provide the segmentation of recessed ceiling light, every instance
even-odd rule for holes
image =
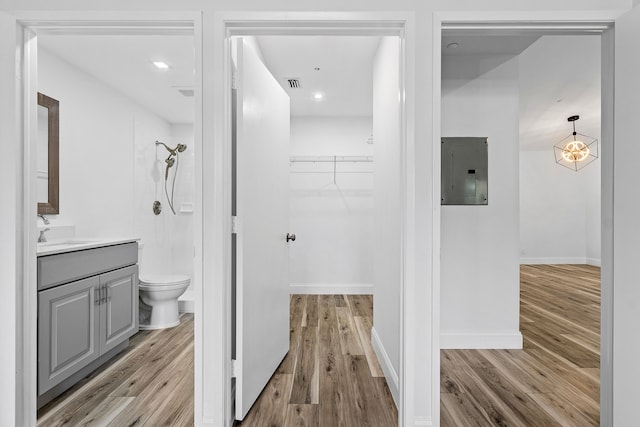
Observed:
[[[318,101],[322,100],[324,98],[324,94],[320,92],[316,92],[313,94],[313,98]]]
[[[152,62],[155,67],[162,70],[165,70],[170,68],[168,64],[162,61],[154,61]]]
[[[459,44],[455,42],[451,42],[453,43],[449,43],[446,47],[450,49],[454,49],[459,47]]]

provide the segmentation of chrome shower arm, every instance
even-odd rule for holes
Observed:
[[[164,146],[171,154],[169,155],[175,155],[176,153],[176,149],[172,149],[169,147],[164,143],[156,140],[155,143],[156,147],[158,145],[160,145]]]

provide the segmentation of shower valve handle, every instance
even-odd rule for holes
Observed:
[[[287,242],[291,241],[295,241],[296,239],[296,238],[295,234],[293,234],[287,233],[286,240]]]

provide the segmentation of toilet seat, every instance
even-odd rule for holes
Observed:
[[[166,289],[172,286],[180,287],[190,283],[190,277],[186,275],[162,274],[152,274],[152,275],[139,276],[139,286],[144,289],[145,288],[159,288]]]

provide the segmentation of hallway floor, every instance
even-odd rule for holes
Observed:
[[[373,297],[368,295],[292,295],[290,313],[290,351],[242,423],[237,424],[243,426],[320,426],[324,427],[351,426],[375,426],[386,427],[397,426],[397,412],[384,376],[371,346],[370,337],[373,313]]]
[[[389,427],[397,425],[397,412],[384,376],[371,346],[370,337],[373,312],[373,298],[369,295],[292,295],[290,305],[290,350],[278,369],[241,425],[246,426],[372,426]],[[186,314],[177,328],[154,331],[141,331],[132,338],[126,351],[87,377],[39,411],[38,426],[163,426],[180,427],[193,426],[193,314]]]
[[[600,268],[583,265],[522,265],[521,270],[521,285],[520,326],[524,341],[523,350],[441,350],[441,423],[442,427],[453,426],[597,426],[599,421]]]

